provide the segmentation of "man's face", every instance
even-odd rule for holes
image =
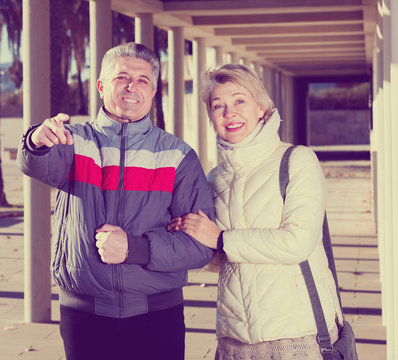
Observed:
[[[98,80],[97,85],[101,99],[103,99],[104,105],[108,115],[113,119],[120,122],[134,122],[139,120],[149,113],[156,90],[153,88],[152,67],[149,63],[141,59],[130,57],[123,57],[116,60],[116,66],[109,71],[104,80]]]

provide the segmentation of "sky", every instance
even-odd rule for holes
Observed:
[[[12,54],[8,46],[8,34],[5,28],[4,27],[2,34],[0,45],[0,63],[7,63],[12,62]]]

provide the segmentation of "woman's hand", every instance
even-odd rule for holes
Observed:
[[[214,222],[209,219],[205,213],[200,210],[199,209],[196,215],[191,213],[184,216],[180,219],[180,223],[177,223],[176,228],[180,229],[197,240],[197,241],[206,246],[213,249],[217,249],[217,243],[218,237],[221,231]],[[168,225],[168,229],[171,224],[176,224],[176,222],[172,223]],[[174,220],[178,218],[172,219]]]
[[[167,231],[171,232],[175,232],[179,230],[180,230],[181,221],[181,217],[174,217],[176,218],[172,218],[170,223],[167,226]]]

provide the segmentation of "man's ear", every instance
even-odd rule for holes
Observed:
[[[97,88],[99,92],[101,100],[102,98],[103,100],[103,86],[104,86],[102,81],[100,80],[98,80],[97,83]]]
[[[157,91],[157,88],[154,88],[152,92],[152,99],[154,97]]]

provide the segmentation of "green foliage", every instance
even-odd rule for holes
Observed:
[[[312,89],[309,94],[309,106],[310,110],[332,110],[355,109],[365,109],[369,108],[370,96],[370,83],[361,83],[359,84],[353,84],[353,86],[347,86],[345,85],[332,88],[327,88],[316,91]]]

